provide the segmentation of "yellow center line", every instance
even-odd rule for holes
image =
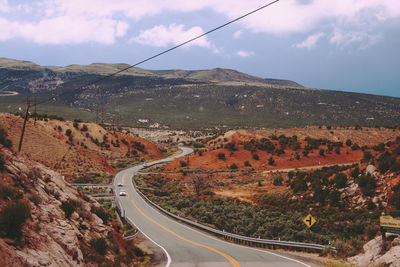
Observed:
[[[122,178],[122,185],[124,185],[124,179],[125,175],[123,175]]]
[[[141,210],[131,198],[132,203],[135,207],[143,216],[157,225],[161,228],[175,236],[191,244],[208,249],[224,257],[235,267],[240,267],[239,263],[233,258],[230,256],[216,249],[206,245],[195,242],[184,237],[179,235],[166,227],[162,225],[150,217]]]

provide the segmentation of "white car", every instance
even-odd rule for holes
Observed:
[[[118,182],[117,186],[120,187],[122,187],[124,185],[120,182]]]
[[[120,196],[126,196],[127,195],[124,189],[121,189],[119,193]]]

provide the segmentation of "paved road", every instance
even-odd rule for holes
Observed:
[[[133,186],[131,178],[140,170],[145,166],[141,165],[137,165],[119,172],[114,179],[114,186],[121,182],[128,196],[117,196],[126,217],[130,218],[141,232],[164,251],[166,255],[166,266],[209,266],[213,267],[226,266],[233,266],[235,267],[244,266],[311,266],[302,262],[265,250],[251,248],[226,242],[177,222],[161,213],[142,199]],[[192,149],[188,148],[181,148],[182,152],[180,155],[146,164],[147,166],[159,163],[170,161],[174,158],[192,153]]]

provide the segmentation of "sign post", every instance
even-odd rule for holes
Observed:
[[[303,221],[309,229],[311,228],[314,223],[316,223],[316,220],[311,216],[313,215],[309,214],[303,219]]]
[[[308,228],[308,242],[311,242],[311,237],[310,235],[311,231],[311,227],[316,223],[316,219],[311,216],[313,215],[309,214],[303,219],[303,221],[306,225]]]
[[[380,225],[382,236],[382,242],[383,250],[386,251],[386,232],[395,233],[400,234],[400,219],[396,219],[391,216],[387,215],[385,216],[380,216]]]

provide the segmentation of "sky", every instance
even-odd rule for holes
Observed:
[[[187,45],[139,66],[146,69],[184,69],[191,70],[210,69],[218,67],[232,69],[260,77],[293,80],[309,88],[329,89],[400,97],[400,0],[281,0],[258,12]],[[0,57],[32,61],[41,65],[65,66],[72,64],[88,64],[96,62],[133,64],[205,32],[266,4],[271,1],[253,0],[55,0],[0,0]]]

